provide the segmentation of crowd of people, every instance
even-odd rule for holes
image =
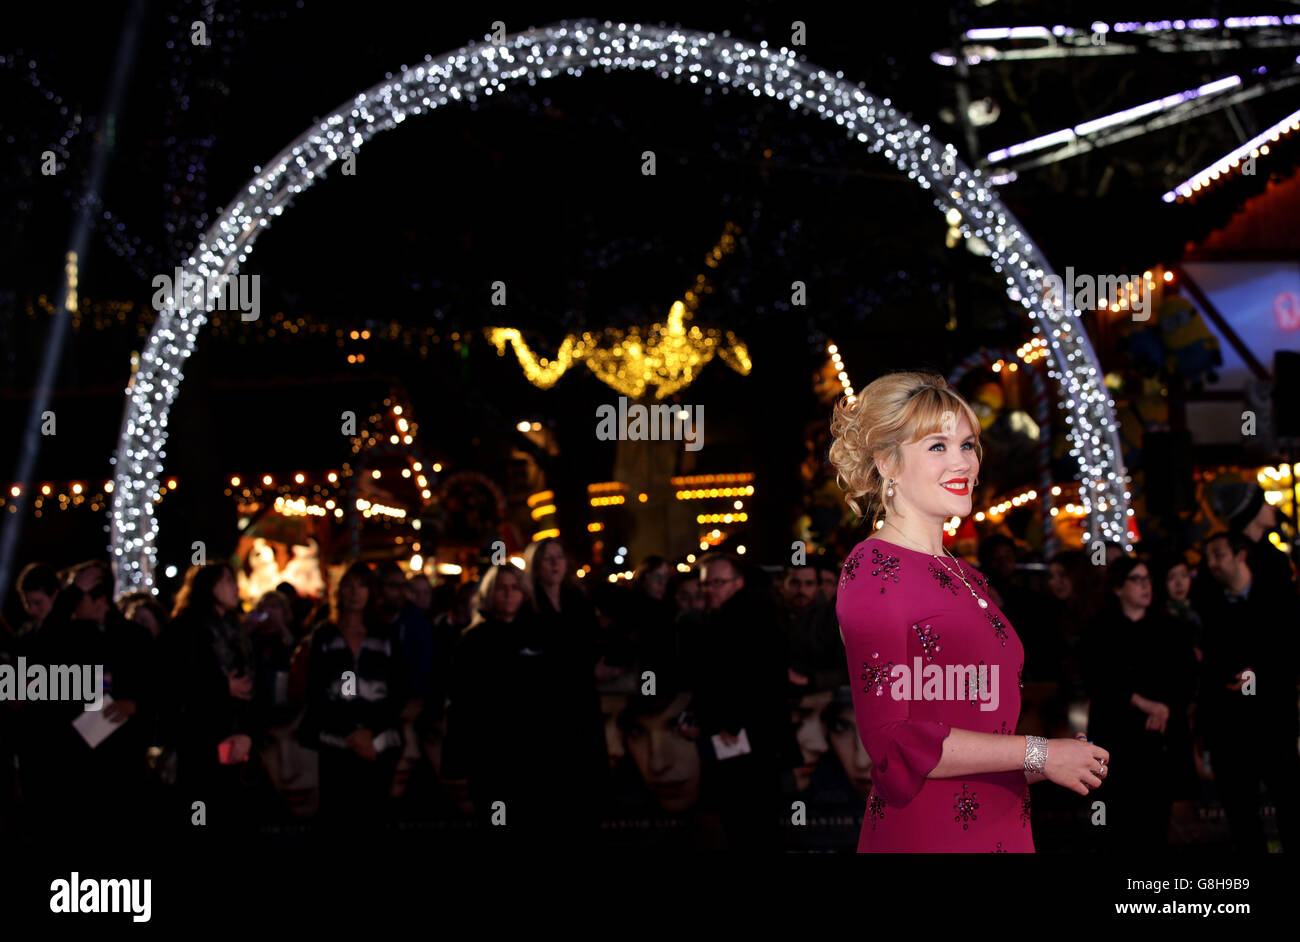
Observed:
[[[689,566],[650,555],[628,581],[580,580],[560,539],[530,544],[522,564],[484,565],[474,580],[436,584],[391,562],[350,564],[325,599],[301,598],[287,582],[243,610],[235,572],[222,561],[191,567],[170,607],[148,592],[114,598],[109,564],[92,560],[62,572],[34,562],[16,580],[27,621],[0,633],[0,664],[103,664],[104,715],[116,728],[94,747],[72,725],[84,703],[34,700],[0,702],[0,831],[29,828],[95,832],[122,826],[222,831],[437,826],[481,841],[672,842],[727,849],[853,848],[871,783],[872,761],[858,737],[848,668],[835,608],[841,561],[825,554],[774,567],[747,565],[743,557],[710,550]],[[1112,754],[1105,828],[1088,828],[1088,803],[1060,789],[1059,808],[1074,824],[1058,846],[1034,828],[1040,849],[1121,850],[1166,847],[1173,803],[1201,796],[1207,782],[1225,811],[1233,847],[1246,853],[1265,849],[1259,787],[1266,789],[1284,847],[1300,848],[1295,578],[1291,562],[1264,537],[1277,521],[1262,495],[1243,487],[1232,508],[1233,527],[1206,540],[1194,557],[1109,548],[1065,551],[1036,567],[1008,536],[987,536],[978,547],[980,567],[1025,646],[1020,732],[1065,737],[1083,731]]]

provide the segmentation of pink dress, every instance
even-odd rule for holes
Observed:
[[[988,597],[985,577],[962,560],[961,571],[988,607],[983,609],[956,575],[958,563],[945,557],[946,568],[933,556],[874,538],[859,542],[844,563],[836,608],[844,639],[859,736],[873,763],[872,781],[857,852],[1034,852],[1031,828],[1029,788],[1023,771],[975,774],[954,778],[926,778],[938,763],[950,728],[1014,736],[1020,711],[1024,647],[1007,619]]]

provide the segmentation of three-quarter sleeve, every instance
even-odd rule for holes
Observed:
[[[910,666],[908,622],[897,613],[896,605],[860,576],[839,588],[837,610],[845,645],[847,664],[859,737],[873,763],[872,780],[876,792],[889,804],[902,807],[918,794],[930,772],[938,765],[951,725],[940,721],[912,719],[910,699],[895,699],[891,692],[894,665]]]

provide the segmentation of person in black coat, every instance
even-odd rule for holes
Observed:
[[[1269,584],[1275,588],[1285,588],[1293,597],[1295,593],[1295,570],[1289,557],[1268,540],[1268,536],[1278,525],[1276,509],[1266,501],[1264,490],[1254,481],[1240,481],[1226,475],[1221,479],[1217,479],[1210,487],[1210,502],[1217,515],[1228,522],[1230,532],[1240,533],[1246,540],[1247,562],[1255,582]]]
[[[247,783],[257,775],[254,741],[258,734],[254,703],[253,653],[239,622],[241,612],[236,578],[226,563],[214,562],[191,567],[177,596],[171,621],[159,637],[165,681],[160,729],[162,741],[176,751],[178,811],[172,812],[189,824],[194,801],[201,801],[207,827],[242,828],[252,824],[247,798]]]
[[[101,673],[103,693],[114,701],[103,707],[104,718],[122,724],[96,746],[91,748],[71,724],[86,708],[92,692],[83,690],[84,701],[39,701],[24,703],[20,712],[20,765],[24,794],[35,819],[45,827],[60,827],[76,832],[98,832],[136,824],[143,810],[140,797],[146,773],[146,753],[152,722],[155,677],[151,639],[146,629],[125,619],[112,603],[113,574],[107,562],[90,561],[70,569],[50,611],[38,628],[19,638],[17,651],[30,665],[88,667]]]
[[[788,658],[786,639],[776,600],[751,580],[747,586],[745,569],[734,555],[710,552],[700,561],[700,577],[709,613],[692,684],[697,694],[694,702],[705,758],[703,789],[705,807],[719,814],[729,849],[772,849],[780,834],[775,827],[782,810],[781,763],[789,755],[790,733]],[[739,744],[742,730],[751,750],[749,754],[717,759],[717,743],[726,751]]]
[[[453,655],[442,773],[451,781],[467,780],[476,822],[491,834],[527,840],[586,840],[592,837],[599,784],[608,764],[605,753],[603,720],[595,694],[590,649],[533,612],[527,603],[522,576],[512,565],[491,567],[482,579],[473,603],[474,614]]]
[[[1266,848],[1259,812],[1259,789],[1262,780],[1276,809],[1276,823],[1285,849],[1300,851],[1300,759],[1297,755],[1300,719],[1297,709],[1297,671],[1300,654],[1297,649],[1295,598],[1284,581],[1259,579],[1249,565],[1250,544],[1247,538],[1236,532],[1215,534],[1206,541],[1205,562],[1217,588],[1201,595],[1203,654],[1198,726],[1209,746],[1214,779],[1228,819],[1234,849],[1241,853],[1260,853]]]
[[[1151,574],[1143,561],[1124,555],[1110,564],[1107,573],[1108,605],[1090,625],[1085,642],[1084,678],[1090,700],[1088,738],[1110,752],[1112,773],[1107,776],[1105,790],[1098,796],[1106,805],[1106,825],[1096,830],[1111,852],[1165,850],[1174,792],[1185,777],[1185,764],[1191,761],[1191,742],[1186,709],[1195,687],[1196,664],[1190,639],[1153,601]]]
[[[405,748],[402,715],[408,703],[410,671],[400,641],[397,626],[376,615],[377,577],[365,563],[355,562],[343,573],[332,597],[330,618],[316,626],[307,640],[306,689],[307,709],[298,733],[301,742],[319,753],[319,797],[321,817],[332,825],[377,827],[387,818],[396,768]]]
[[[615,619],[613,652],[605,655],[606,664],[633,669],[639,679],[642,670],[678,671],[681,651],[672,603],[667,591],[671,573],[670,565],[663,557],[651,555],[641,562],[627,588],[612,587],[609,597],[617,601],[611,606]]]

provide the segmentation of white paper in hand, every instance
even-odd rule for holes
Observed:
[[[713,735],[711,739],[717,758],[721,760],[743,755],[751,752],[751,748],[746,731],[743,727],[736,737],[736,741],[731,745],[727,745],[722,739],[721,735]]]
[[[92,749],[97,747],[100,743],[122,725],[125,721],[112,722],[105,718],[104,710],[114,702],[110,695],[104,694],[102,701],[102,708],[97,711],[86,710],[71,722],[73,726]]]

